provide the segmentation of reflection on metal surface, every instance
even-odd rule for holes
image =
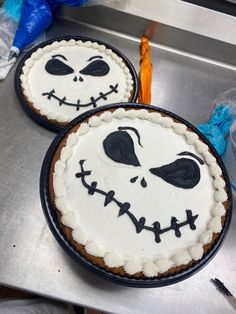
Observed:
[[[126,5],[122,9],[123,12],[127,13],[151,20],[160,22],[160,23],[174,27],[211,38],[217,39],[232,44],[236,44],[236,21],[235,17],[201,7],[179,0],[144,0],[128,0],[123,3]],[[109,7],[116,8],[111,2]]]
[[[105,282],[84,270],[68,257],[57,244],[46,224],[40,204],[38,187],[39,173],[44,154],[55,135],[37,125],[25,115],[13,91],[14,69],[5,81],[0,83],[0,128],[1,132],[0,143],[0,258],[0,283],[32,291],[36,293],[78,304],[82,304],[108,312],[125,314],[138,313],[154,313],[157,308],[160,313],[182,313],[235,313],[222,295],[218,295],[209,279],[215,275],[225,282],[231,291],[236,291],[236,268],[235,264],[236,248],[235,244],[236,234],[236,215],[234,214],[229,234],[222,248],[212,262],[192,278],[169,287],[149,290],[127,288]],[[161,24],[151,48],[153,68],[152,104],[157,104],[182,116],[194,124],[206,121],[212,112],[214,100],[218,94],[235,87],[236,73],[235,46],[217,41]],[[139,51],[140,38],[150,21],[123,13],[115,14],[115,10],[99,7],[82,9],[80,12],[86,22],[97,13],[100,23],[100,28],[57,18],[47,34],[47,38],[63,35],[83,35],[103,40],[118,48],[130,59],[138,71],[140,58]],[[189,20],[189,31],[193,30],[194,22],[188,19],[195,17],[199,22],[203,18],[198,10],[189,13],[181,24],[178,11],[166,11],[177,2],[168,0],[166,6],[160,7],[157,13],[160,22],[169,24],[170,15],[174,16],[170,23],[186,27]],[[230,28],[234,23],[225,14],[225,27],[219,30],[218,38],[227,30],[225,41],[236,42],[235,29]],[[132,10],[141,14],[143,1],[136,0],[136,8],[133,0],[128,0],[126,4],[127,12],[133,3]],[[215,27],[213,15],[210,15],[208,21],[208,32],[212,32]],[[73,19],[77,19],[79,12],[75,9]],[[146,7],[150,8],[152,2],[148,1]],[[149,12],[149,18],[156,13]],[[222,67],[215,66],[221,61]],[[195,26],[197,34],[200,29]],[[204,26],[204,22],[201,26],[202,32]],[[156,0],[152,3],[161,3]],[[168,12],[164,17],[163,12]]]
[[[234,28],[227,30],[231,33],[235,33],[235,45],[223,42],[206,37],[204,37],[192,32],[186,31],[158,22],[154,22],[150,20],[131,15],[127,13],[123,13],[114,9],[98,6],[89,8],[86,7],[79,10],[73,10],[70,8],[66,8],[57,15],[68,14],[70,15],[65,17],[73,21],[79,21],[86,24],[93,27],[95,31],[100,30],[116,36],[133,40],[140,41],[140,39],[147,31],[152,36],[151,40],[153,45],[159,45],[156,47],[162,47],[164,49],[197,59],[205,60],[212,63],[230,67],[230,66],[235,67],[236,65],[235,51],[236,39],[236,17]],[[211,26],[210,22],[205,31]],[[125,21],[125,23],[121,23],[121,21]]]
[[[217,11],[222,13],[231,15],[236,16],[236,6],[233,4],[236,4],[236,1],[234,0],[180,0],[183,1],[197,5],[208,9]]]
[[[150,22],[146,27],[144,30],[143,35],[144,36],[145,36],[150,40],[154,39],[158,30],[159,26],[160,28],[160,23],[158,22]]]

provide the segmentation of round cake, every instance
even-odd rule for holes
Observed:
[[[62,231],[72,246],[87,260],[100,267],[118,275],[139,278],[161,277],[176,273],[193,266],[198,261],[212,248],[222,230],[230,203],[223,174],[217,160],[207,144],[190,128],[177,119],[149,108],[144,109],[132,108],[106,109],[100,111],[73,127],[59,143],[51,161],[49,179],[49,191],[50,201],[56,210]]]
[[[133,74],[130,70],[131,65],[116,50],[95,41],[70,39],[66,40],[56,41],[39,48],[28,57],[21,68],[20,85],[25,101],[31,110],[45,119],[49,123],[63,126],[80,114],[84,112],[102,105],[133,100],[134,92],[134,83]]]

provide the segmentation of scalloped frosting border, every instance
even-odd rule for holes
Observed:
[[[215,158],[209,151],[209,147],[201,141],[196,133],[187,130],[187,126],[181,123],[174,122],[172,118],[164,116],[157,112],[150,112],[145,109],[134,110],[134,109],[127,110],[120,108],[112,112],[108,111],[103,112],[100,116],[93,116],[86,122],[82,123],[76,132],[70,133],[66,140],[66,144],[62,149],[60,153],[60,158],[55,162],[53,176],[53,186],[55,197],[55,205],[62,215],[61,222],[72,229],[72,234],[73,240],[85,247],[86,252],[94,256],[103,258],[105,265],[111,268],[116,267],[123,267],[127,274],[132,275],[138,272],[143,272],[145,277],[153,277],[166,272],[173,267],[187,264],[192,260],[196,261],[202,258],[204,251],[203,246],[211,242],[213,237],[213,233],[220,233],[222,229],[221,217],[225,215],[226,211],[223,202],[227,201],[228,197],[225,188],[225,182],[222,178],[222,171]],[[184,137],[189,145],[194,145],[198,153],[202,155],[205,161],[209,167],[209,171],[213,179],[213,184],[215,188],[214,199],[215,197],[215,204],[211,211],[211,218],[208,224],[207,230],[201,235],[198,243],[175,254],[168,259],[162,256],[156,256],[154,260],[147,260],[144,264],[134,258],[134,259],[125,260],[121,254],[112,248],[105,248],[102,244],[89,240],[89,237],[79,224],[76,213],[64,199],[63,192],[63,175],[66,168],[66,165],[72,154],[73,147],[79,143],[79,138],[87,133],[90,128],[97,127],[103,122],[110,122],[114,119],[123,119],[121,118],[136,119],[134,118],[144,119],[167,128],[172,128],[175,133]]]
[[[78,46],[96,49],[99,51],[104,53],[109,56],[122,68],[124,75],[126,79],[126,88],[125,93],[121,99],[117,100],[117,102],[124,102],[128,101],[132,94],[134,83],[132,76],[129,69],[121,57],[120,57],[111,49],[102,44],[98,44],[97,42],[86,41],[70,39],[71,40],[67,40],[55,41],[51,44],[47,45],[42,48],[39,48],[34,52],[31,55],[24,63],[20,77],[21,87],[24,95],[34,108],[40,112],[40,114],[46,116],[50,120],[55,120],[60,123],[66,123],[71,121],[75,117],[65,117],[55,112],[49,110],[43,103],[38,101],[31,93],[30,83],[28,79],[28,74],[30,70],[34,65],[35,62],[41,58],[44,53],[52,51],[56,48],[63,46],[67,47],[70,46]]]

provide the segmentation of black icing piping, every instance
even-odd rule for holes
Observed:
[[[115,162],[133,166],[137,167],[141,165],[136,155],[133,140],[129,133],[125,131],[115,131],[111,133],[104,139],[103,143],[103,147],[105,152],[107,156]]]
[[[152,174],[161,178],[168,183],[179,188],[187,189],[191,189],[195,187],[198,183],[200,180],[200,170],[198,165],[194,160],[186,158],[180,158],[169,164],[160,167],[154,168],[149,169],[149,170]]]
[[[132,127],[127,127],[123,126],[125,127],[118,127],[119,132],[120,131],[129,130],[133,131],[136,135],[138,139],[138,144],[142,147],[143,147],[141,143],[141,138],[139,133],[138,130]]]
[[[42,93],[42,96],[47,96],[47,97],[49,101],[52,97],[53,98],[59,101],[59,106],[64,105],[76,107],[77,112],[80,108],[81,107],[86,107],[93,106],[95,109],[97,106],[97,102],[101,99],[107,100],[107,96],[113,93],[118,93],[118,82],[115,86],[111,85],[109,86],[110,90],[106,93],[104,93],[100,92],[98,98],[90,97],[90,102],[85,104],[81,104],[79,99],[78,99],[76,104],[74,103],[70,103],[66,101],[66,97],[60,98],[59,97],[55,95],[55,90],[53,89],[49,92]]]
[[[193,153],[187,151],[183,151],[185,152],[182,152],[176,155],[182,156],[187,155],[185,156],[190,156],[196,159],[197,161],[198,159],[198,161],[202,166],[204,163],[204,161],[199,157]]]
[[[135,226],[137,234],[144,230],[153,232],[155,236],[155,242],[160,244],[161,240],[160,235],[171,230],[175,232],[175,237],[181,237],[181,233],[180,228],[188,224],[191,230],[195,230],[196,228],[195,221],[198,217],[198,215],[193,215],[191,210],[187,209],[186,212],[186,221],[179,223],[176,217],[171,217],[170,226],[162,229],[160,223],[157,221],[150,226],[145,225],[146,220],[145,216],[138,219],[132,214],[129,210],[131,206],[128,202],[123,203],[117,200],[114,196],[116,192],[112,191],[106,192],[102,190],[97,188],[97,182],[94,181],[90,184],[87,183],[85,179],[86,176],[90,176],[92,171],[88,170],[84,170],[84,167],[83,167],[85,160],[80,160],[79,165],[80,163],[81,172],[75,174],[76,177],[81,179],[83,186],[88,190],[88,194],[92,195],[95,193],[105,196],[104,206],[106,206],[113,201],[119,208],[118,217],[124,214],[128,216]]]

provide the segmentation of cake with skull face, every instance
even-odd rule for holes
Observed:
[[[56,208],[63,232],[76,250],[89,261],[112,272],[123,276],[146,277],[166,276],[192,266],[195,262],[200,260],[216,241],[222,229],[229,204],[226,186],[221,168],[211,150],[194,131],[179,121],[169,116],[150,109],[128,109],[121,108],[101,111],[70,130],[58,146],[51,162],[49,180],[49,198]]]
[[[70,39],[72,40],[67,40],[56,41],[36,50],[24,63],[20,77],[21,87],[24,97],[31,109],[49,122],[54,124],[63,126],[78,115],[86,111],[102,105],[118,102],[131,101],[134,91],[134,82],[126,61],[121,58],[116,52],[102,44],[95,42]]]

